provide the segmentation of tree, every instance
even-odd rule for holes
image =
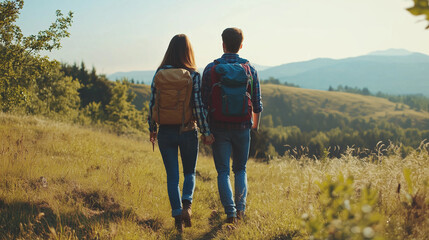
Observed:
[[[366,95],[367,96],[371,95],[371,94],[368,88],[366,88],[366,87],[362,89],[362,95]]]
[[[270,77],[266,80],[261,81],[262,84],[278,84],[278,85],[280,84],[280,80],[276,78],[272,77]]]
[[[40,89],[37,85],[39,80],[53,71],[58,67],[59,63],[55,61],[51,61],[46,57],[40,56],[39,51],[50,51],[61,48],[60,40],[70,35],[67,30],[71,25],[73,15],[71,11],[66,17],[58,9],[56,13],[57,19],[47,30],[41,31],[36,35],[32,35],[24,37],[21,30],[15,23],[24,4],[24,0],[5,0],[0,3],[0,110],[4,111],[8,111],[15,107],[27,107],[32,97],[38,97],[34,90]]]
[[[429,0],[413,0],[414,2],[414,6],[407,9],[410,13],[416,16],[423,15],[427,16],[426,17],[426,20],[429,21]],[[429,29],[429,25],[425,28],[428,29]]]
[[[105,115],[101,105],[101,102],[91,102],[82,110],[84,115],[90,118],[92,124],[100,124],[103,120],[104,122]]]
[[[144,124],[142,112],[138,111],[132,103],[132,101],[135,97],[135,93],[129,90],[130,83],[126,80],[116,81],[112,91],[112,97],[109,104],[106,107],[107,115],[107,123],[113,126],[114,131],[119,134],[124,133],[131,128],[143,130],[143,124]]]
[[[36,88],[31,91],[28,91],[29,97],[25,110],[29,113],[47,115],[52,117],[61,118],[74,119],[78,116],[78,112],[80,104],[80,100],[78,90],[81,87],[78,81],[70,77],[65,76],[61,69],[59,64],[46,74],[36,80]]]

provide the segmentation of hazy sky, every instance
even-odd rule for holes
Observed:
[[[241,0],[129,0],[125,1],[115,0],[26,0],[18,22],[25,35],[34,34],[47,28],[55,19],[55,10],[60,9],[65,13],[69,11],[74,12],[73,24],[70,29],[71,37],[62,41],[64,47],[48,55],[61,61],[71,63],[84,61],[88,67],[94,66],[98,73],[108,74],[119,71],[152,70],[158,66],[172,37],[179,33],[185,33],[190,39],[195,51],[198,67],[202,67],[222,54],[221,33],[225,28],[234,26],[242,29],[244,33],[243,48],[239,54],[257,64],[270,66],[322,57],[335,58],[342,58],[363,55],[373,51],[391,48],[402,48],[413,51],[429,54],[429,30],[425,30],[427,23],[409,13],[404,9],[412,5],[413,0]]]

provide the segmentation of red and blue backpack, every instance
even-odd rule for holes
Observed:
[[[252,118],[252,106],[251,95],[253,91],[253,80],[248,61],[244,59],[240,59],[238,62],[230,63],[221,58],[214,61],[214,65],[211,70],[211,77],[212,85],[210,101],[210,115],[214,120],[224,122],[232,122],[236,123],[248,121]]]

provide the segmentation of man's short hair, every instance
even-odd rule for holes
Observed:
[[[241,29],[237,28],[228,28],[223,31],[222,36],[223,43],[225,44],[226,49],[228,52],[237,53],[240,49],[243,39],[243,34]]]

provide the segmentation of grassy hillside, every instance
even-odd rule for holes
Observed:
[[[136,106],[137,109],[141,110],[145,101],[149,101],[150,95],[150,85],[145,85],[141,84],[137,85],[136,84],[132,84],[130,87],[132,91],[136,93],[136,96],[132,103]]]
[[[197,183],[193,208],[193,227],[185,230],[181,237],[175,232],[168,202],[165,173],[158,148],[154,153],[148,140],[132,139],[76,126],[30,117],[20,117],[0,113],[0,239],[199,239],[308,239],[310,234],[323,237],[330,232],[353,235],[357,239],[383,237],[387,239],[429,239],[429,210],[427,189],[429,177],[427,145],[403,159],[395,154],[395,148],[390,148],[392,155],[379,157],[376,162],[368,159],[359,159],[347,154],[340,159],[326,159],[322,162],[303,158],[299,160],[286,158],[266,164],[250,160],[248,165],[249,187],[247,218],[234,229],[226,223],[217,192],[216,175],[211,157],[200,156],[197,165]],[[339,172],[355,180],[341,180]],[[376,193],[372,198],[369,194],[368,185]],[[325,194],[330,194],[333,201],[326,201]],[[328,175],[334,176],[329,181]]]
[[[414,127],[429,129],[429,112],[418,112],[409,108],[407,105],[394,103],[387,100],[387,99],[350,93],[315,90],[290,87],[281,85],[265,84],[261,88],[264,105],[264,115],[273,114],[277,111],[281,111],[283,105],[279,102],[288,102],[294,110],[299,109],[312,109],[315,113],[320,112],[336,114],[354,119],[363,119],[367,120],[371,119],[378,120],[383,119],[394,122],[400,122],[411,118]]]
[[[295,111],[304,110],[311,110],[314,114],[319,113],[336,114],[339,116],[353,119],[376,120],[382,119],[397,123],[405,122],[409,118],[411,122],[411,127],[416,127],[422,129],[429,129],[429,113],[422,111],[420,112],[410,109],[407,105],[394,103],[382,98],[342,92],[336,92],[298,88],[272,84],[264,84],[261,88],[264,107],[263,117],[270,114],[278,116],[282,112],[291,110]],[[142,103],[148,100],[150,95],[150,85],[132,85],[131,89],[138,95],[133,102],[139,110],[143,107]],[[291,109],[285,109],[285,103],[291,107]],[[287,118],[281,120],[287,125]]]

